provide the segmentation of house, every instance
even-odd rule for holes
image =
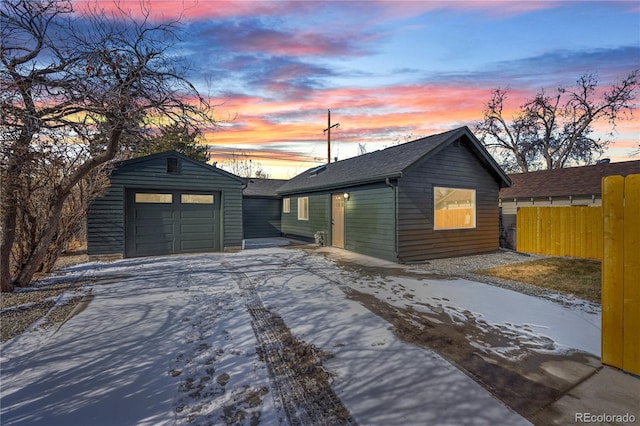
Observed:
[[[396,262],[417,262],[435,258],[466,255],[495,251],[499,247],[498,202],[499,190],[510,185],[510,180],[478,140],[466,126],[457,129],[308,170],[283,184],[276,192],[282,196],[282,215],[281,228],[284,235],[309,240],[319,238],[329,245]]]
[[[601,179],[606,176],[617,175],[625,176],[640,173],[640,161],[632,161],[612,163],[604,162],[595,165],[529,172],[508,175],[512,182],[512,186],[501,189],[499,203],[501,211],[501,238],[503,246],[515,249],[515,241],[516,215],[519,207],[545,206],[601,206]]]
[[[284,184],[287,180],[273,179],[256,179],[252,178],[246,180],[246,186],[243,190],[243,226],[245,239],[279,237],[281,236],[281,196],[276,193],[277,189]]]
[[[87,251],[90,256],[130,257],[213,251],[220,251],[241,247],[243,238],[242,217],[242,197],[243,179],[208,164],[190,158],[173,151],[123,161],[116,165],[110,177],[110,185],[105,194],[91,204],[87,219]]]

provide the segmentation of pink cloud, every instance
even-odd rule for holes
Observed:
[[[119,14],[123,12],[129,13],[134,17],[143,17],[146,11],[150,11],[153,18],[164,19],[198,19],[223,18],[263,15],[270,15],[275,16],[290,13],[292,9],[290,1],[233,1],[189,0],[176,1],[158,0],[142,0],[142,5],[136,0],[132,1],[114,0],[74,0],[75,9],[80,10],[97,5],[109,13]]]
[[[315,33],[305,32],[290,33],[270,30],[261,30],[254,34],[248,34],[243,43],[243,50],[277,55],[296,56],[300,56],[326,54],[344,54],[345,46],[349,46],[349,36],[343,34],[339,36],[328,36]]]
[[[83,9],[97,4],[107,12],[118,14],[124,11],[135,17],[143,17],[145,10],[150,10],[152,18],[165,19],[185,19],[192,20],[266,16],[301,16],[316,13],[320,10],[329,10],[340,8],[341,13],[357,14],[369,23],[391,19],[405,19],[435,10],[480,11],[489,15],[502,16],[511,16],[538,10],[559,7],[564,2],[551,0],[533,1],[481,0],[394,1],[312,1],[302,0],[258,1],[233,1],[189,0],[176,1],[158,0],[143,0],[142,7],[138,1],[118,0],[74,0],[75,9]],[[307,45],[312,49],[311,43],[302,43]],[[638,7],[626,5],[631,8]]]
[[[425,126],[438,127],[444,122],[454,121],[471,125],[481,118],[482,105],[488,97],[488,91],[479,89],[447,86],[400,86],[375,89],[336,89],[317,92],[306,100],[291,102],[271,102],[254,98],[231,99],[218,109],[218,114],[227,115],[237,113],[237,120],[211,134],[213,143],[229,146],[242,143],[259,145],[287,141],[323,141],[322,130],[326,123],[326,105],[331,108],[336,121],[341,121],[340,130],[336,132],[336,138],[346,134],[351,142],[365,142],[368,137],[380,138],[387,134],[389,128],[418,129]],[[286,120],[288,114],[295,115],[296,119]],[[277,121],[268,118],[275,116],[282,117]]]
[[[252,154],[255,159],[297,163],[309,161],[315,156],[324,156],[323,147],[327,137],[321,133],[326,126],[326,109],[331,108],[333,122],[339,122],[341,126],[332,133],[332,140],[341,144],[369,143],[375,145],[393,143],[395,138],[411,135],[416,138],[464,125],[472,128],[482,117],[482,111],[491,94],[491,88],[448,84],[399,85],[373,89],[357,88],[346,88],[315,91],[306,99],[299,101],[273,101],[252,97],[242,97],[230,99],[216,112],[223,115],[237,113],[237,119],[208,135],[207,140],[215,146],[228,147],[238,146],[253,147]],[[611,146],[620,155],[638,145],[640,125],[637,120],[627,120],[620,123]],[[531,93],[522,91],[511,90],[505,114],[511,116]],[[269,148],[275,144],[283,144],[292,147],[285,152]],[[596,130],[602,133],[605,126],[600,126]]]

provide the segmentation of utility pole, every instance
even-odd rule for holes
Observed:
[[[327,145],[328,153],[327,157],[328,161],[327,164],[331,163],[331,149],[330,142],[331,128],[335,128],[339,127],[340,123],[331,124],[331,119],[330,110],[328,110],[328,121],[327,128],[323,130],[323,134],[327,133]]]

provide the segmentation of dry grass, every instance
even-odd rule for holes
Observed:
[[[22,333],[34,323],[42,318],[46,317],[42,327],[50,327],[63,322],[75,307],[90,291],[82,288],[83,284],[89,284],[85,283],[73,283],[57,284],[53,286],[36,287],[28,291],[12,293],[2,293],[0,301],[1,310],[0,315],[0,341],[4,342]],[[58,297],[65,291],[77,294],[68,299],[65,303],[54,306]]]
[[[566,294],[572,294],[577,297],[599,303],[601,298],[601,265],[600,261],[585,259],[559,258],[546,258],[532,261],[476,271],[474,273],[527,283]]]
[[[22,333],[23,332],[36,321],[45,316],[54,305],[54,301],[47,301],[31,305],[23,309],[16,309],[0,313],[0,341],[4,342]]]
[[[22,291],[10,293],[1,293],[0,300],[0,341],[4,342],[22,333],[37,321],[46,316],[46,320],[41,326],[50,327],[62,323],[69,314],[88,292],[81,288],[89,282],[68,282],[39,287],[32,287]],[[55,269],[70,266],[87,261],[86,253],[80,252],[60,257]],[[71,298],[64,304],[57,306],[52,310],[59,296],[65,291],[69,291],[78,295]]]

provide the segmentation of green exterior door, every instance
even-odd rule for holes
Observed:
[[[126,191],[125,216],[125,257],[134,257],[199,252],[220,251],[220,192],[202,192],[166,190],[129,189]]]

